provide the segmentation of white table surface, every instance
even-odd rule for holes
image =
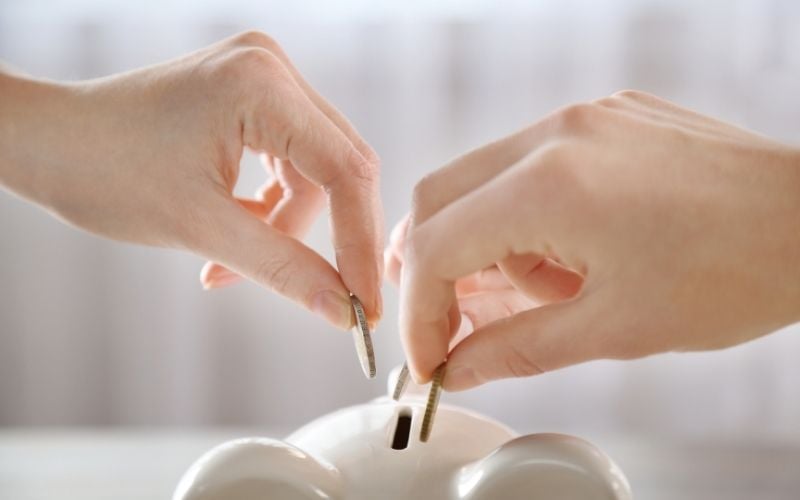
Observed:
[[[284,436],[286,430],[201,429],[197,430],[99,429],[74,430],[0,429],[0,500],[79,499],[83,500],[168,499],[181,473],[204,451],[227,439],[249,435]],[[637,499],[669,500],[714,499],[739,500],[800,500],[800,443],[788,444],[725,441],[691,442],[660,437],[637,438],[626,437],[589,438],[615,459],[629,477]]]

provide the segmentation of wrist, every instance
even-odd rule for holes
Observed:
[[[0,70],[0,185],[21,196],[35,202],[46,204],[58,182],[59,164],[58,158],[63,158],[65,141],[60,130],[76,116],[74,110],[69,109],[71,103],[69,87],[58,83],[34,79]]]
[[[782,216],[781,221],[782,234],[786,242],[783,265],[785,276],[788,319],[792,322],[800,322],[800,148],[787,149],[782,163],[783,171],[782,180],[784,189],[776,190],[775,198],[784,201],[780,202]]]
[[[795,212],[790,216],[793,221],[793,229],[790,230],[794,237],[794,247],[793,258],[791,265],[795,272],[795,282],[797,294],[794,303],[794,316],[795,322],[800,322],[800,148],[794,148],[792,156],[791,165],[793,172],[795,204]]]

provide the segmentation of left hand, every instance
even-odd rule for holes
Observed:
[[[381,293],[383,226],[377,156],[344,117],[307,84],[277,44],[263,33],[246,32],[172,61],[102,79],[70,83],[42,81],[0,73],[0,183],[81,228],[106,237],[151,245],[186,249],[220,264],[207,265],[202,275],[205,287],[221,286],[243,276],[298,302],[344,330],[353,324],[350,291],[360,298],[372,323],[379,321],[382,310]],[[232,194],[239,175],[239,162],[245,147],[262,153],[270,178],[255,200],[238,198]],[[333,245],[339,270],[299,240],[327,202],[330,209]]]

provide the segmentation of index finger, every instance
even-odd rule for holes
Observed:
[[[562,164],[565,160],[563,144],[541,148],[522,159],[489,181],[442,208],[408,233],[406,257],[403,269],[403,288],[401,296],[401,335],[409,360],[409,367],[418,381],[426,381],[448,354],[449,334],[446,318],[456,303],[455,284],[456,280],[514,255],[527,254],[547,255],[557,246],[567,265],[575,268],[588,269],[588,262],[584,259],[585,239],[573,235],[586,233],[586,228],[596,225],[593,221],[581,221],[581,217],[567,209],[552,193],[552,167]]]
[[[375,161],[365,157],[335,123],[315,105],[276,57],[264,50],[264,60],[271,68],[269,84],[271,92],[263,92],[244,120],[244,134],[246,144],[260,150],[265,150],[274,156],[290,161],[301,174],[325,190],[331,215],[332,239],[339,271],[345,284],[362,302],[372,323],[380,318],[382,310],[380,287],[382,273],[383,215],[379,195],[379,169]]]
[[[400,329],[411,372],[419,382],[427,381],[435,369],[447,356],[450,337],[453,332],[451,313],[457,303],[455,283],[460,278],[485,268],[505,258],[509,253],[509,249],[519,247],[520,232],[515,220],[514,199],[515,189],[521,184],[512,166],[503,173],[445,206],[422,223],[411,227],[407,235],[407,245],[402,273]]]

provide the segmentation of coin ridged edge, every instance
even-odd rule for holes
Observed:
[[[401,371],[399,373],[392,397],[395,401],[399,401],[403,394],[407,386],[409,377],[409,370],[407,362],[402,365]]]
[[[426,407],[420,432],[420,441],[427,442],[432,431],[433,422],[438,405],[441,389],[441,383],[443,379],[446,364],[442,363],[435,371],[432,378],[431,386],[427,400]]]
[[[365,368],[362,363],[362,369],[367,377],[371,379],[376,376],[376,366],[373,347],[371,339],[371,335],[362,302],[354,295],[351,293],[350,298],[356,318],[356,328],[366,350],[368,369],[363,369]]]

